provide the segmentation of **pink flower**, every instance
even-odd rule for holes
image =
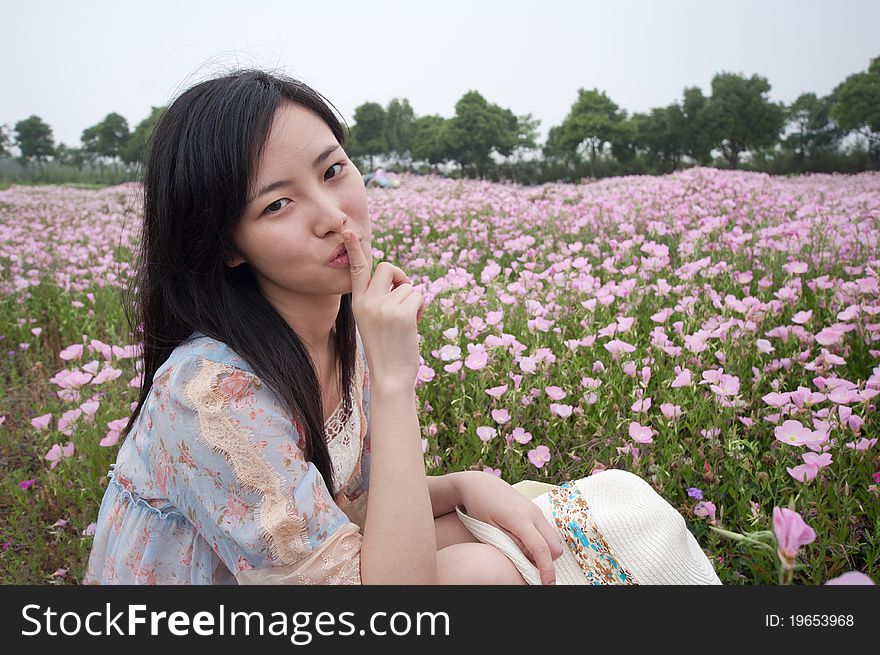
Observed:
[[[640,453],[640,449],[629,442],[623,447],[617,447],[616,450],[618,454],[631,454],[634,463],[637,463],[639,458]]]
[[[446,372],[451,373],[455,373],[459,371],[463,365],[463,361],[459,360],[451,364],[444,365],[443,368]]]
[[[433,368],[420,364],[419,371],[417,375],[417,382],[423,383],[427,383],[432,381],[436,377],[436,372]]]
[[[545,388],[545,391],[549,397],[553,400],[560,400],[566,397],[567,394],[564,390],[557,386],[549,386]]]
[[[480,426],[476,428],[476,432],[481,441],[485,442],[489,441],[497,435],[497,432],[495,428],[490,426]]]
[[[709,517],[710,520],[715,520],[716,505],[709,501],[700,501],[695,507],[693,511],[695,516],[705,517]]]
[[[442,361],[451,361],[460,359],[461,355],[461,349],[458,345],[445,344],[440,348],[439,357]]]
[[[804,545],[811,543],[817,538],[814,530],[806,524],[800,514],[785,508],[774,507],[773,514],[773,521],[778,553],[784,568],[793,569],[795,564],[799,548]]]
[[[508,388],[507,384],[499,386],[484,390],[488,395],[495,398],[499,397],[506,392]]]
[[[621,340],[613,339],[604,345],[605,349],[612,354],[615,359],[619,356],[620,353],[625,353],[634,352],[635,348],[634,346]]]
[[[501,470],[490,467],[484,467],[482,472],[488,473],[500,478],[501,476]]]
[[[740,381],[738,377],[726,374],[722,374],[719,379],[717,384],[710,385],[710,388],[715,394],[723,396],[734,396],[739,393],[740,385]]]
[[[756,345],[757,349],[760,353],[767,354],[774,352],[775,350],[769,341],[765,339],[756,339]]]
[[[505,424],[511,420],[511,416],[507,409],[493,409],[491,413],[493,420],[500,424]]]
[[[466,367],[472,370],[480,370],[488,365],[488,354],[482,345],[474,347],[472,344],[468,344],[468,348],[470,352],[464,363]]]
[[[653,429],[649,426],[643,426],[633,420],[629,425],[629,436],[635,441],[639,443],[653,443]]]
[[[59,357],[63,360],[67,361],[81,358],[83,354],[83,344],[74,344],[62,350],[59,354]]]
[[[70,457],[73,453],[74,449],[74,445],[72,442],[68,442],[63,448],[58,444],[53,444],[49,451],[45,454],[44,459],[50,462],[50,469],[54,469],[62,458]]]
[[[99,401],[95,400],[91,400],[85,402],[80,405],[79,409],[89,417],[93,418],[98,409],[100,405]]]
[[[776,392],[772,392],[763,396],[762,399],[769,405],[776,408],[782,407],[788,403],[790,398],[790,393],[787,392],[782,394]]]
[[[664,403],[660,405],[660,409],[664,416],[668,419],[678,418],[682,413],[681,407],[670,403]]]
[[[52,419],[52,414],[48,413],[35,418],[31,419],[31,423],[34,428],[41,430],[47,428],[50,423]]]
[[[551,414],[557,415],[561,418],[568,418],[572,413],[574,408],[572,405],[564,404],[551,403],[550,408]]]
[[[633,412],[645,412],[649,410],[652,404],[652,399],[649,397],[645,397],[638,400],[630,407]]]
[[[804,445],[805,439],[809,436],[812,431],[806,428],[798,420],[785,420],[783,425],[775,428],[774,432],[776,439],[785,443],[798,446]]]
[[[877,443],[878,439],[876,437],[869,440],[869,439],[863,437],[859,442],[848,442],[845,444],[848,448],[857,450],[864,451],[872,447]]]
[[[690,369],[685,369],[680,373],[679,373],[671,384],[671,388],[677,388],[690,385],[691,384],[692,376]]]
[[[792,322],[801,325],[807,323],[811,318],[813,313],[811,309],[806,311],[802,311],[795,313],[792,317]]]
[[[512,432],[512,438],[519,443],[523,445],[531,441],[533,437],[532,434],[526,431],[521,427],[516,427]]]
[[[551,458],[549,448],[543,445],[541,445],[536,448],[528,451],[527,456],[529,461],[537,468],[542,468],[544,464],[548,463]]]
[[[821,455],[814,452],[803,453],[802,458],[805,463],[808,464],[814,465],[821,469],[822,468],[828,466],[832,463],[832,457],[831,453],[822,453]]]
[[[96,529],[96,523],[92,522],[83,530],[82,535],[85,536],[94,536]]]
[[[520,359],[519,364],[521,370],[526,373],[535,373],[537,369],[537,363],[535,357],[527,356]]]
[[[105,447],[111,447],[115,445],[118,441],[121,435],[120,431],[111,429],[104,436],[99,443],[100,446]]]
[[[69,520],[65,519],[59,519],[50,527],[59,527],[63,528],[64,527],[68,524]]]
[[[817,465],[810,463],[806,463],[793,467],[786,467],[787,472],[796,480],[800,482],[807,483],[812,482],[815,478],[818,472],[819,468]]]
[[[30,479],[28,480],[24,480],[20,482],[19,483],[20,488],[24,489],[28,489],[35,483],[35,479]]]
[[[825,585],[875,585],[874,581],[866,575],[857,571],[849,571],[826,581]]]

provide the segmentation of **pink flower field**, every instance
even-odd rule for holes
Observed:
[[[779,178],[757,173],[695,168],[660,177],[636,176],[533,187],[402,174],[397,189],[370,189],[374,266],[384,259],[403,268],[426,298],[417,389],[426,467],[433,474],[465,469],[485,470],[513,484],[525,478],[554,483],[620,467],[641,475],[681,513],[725,584],[821,584],[852,571],[880,581],[880,257],[880,173]],[[137,184],[97,190],[16,186],[0,193],[0,582],[76,584],[81,578],[107,473],[141,381],[138,343],[129,336],[122,308],[140,224]]]

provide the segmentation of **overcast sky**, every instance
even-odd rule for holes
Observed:
[[[351,125],[354,108],[367,100],[386,104],[393,97],[407,97],[417,115],[453,116],[455,102],[470,89],[480,91],[489,101],[541,120],[540,139],[565,117],[580,88],[603,90],[630,114],[680,100],[685,86],[699,86],[709,96],[713,74],[723,71],[766,76],[772,87],[771,100],[790,102],[805,91],[825,95],[850,74],[866,70],[871,58],[880,55],[880,2],[876,0],[799,1],[781,0],[570,0],[436,0],[228,1],[21,0],[4,4],[0,60],[0,123],[11,125],[35,113],[52,126],[55,140],[78,146],[82,131],[115,110],[126,118],[131,128],[148,115],[151,106],[164,104],[193,83],[240,65],[279,69],[310,84],[328,98]]]

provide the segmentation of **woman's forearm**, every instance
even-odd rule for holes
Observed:
[[[435,584],[437,577],[436,539],[431,500],[421,447],[419,424],[412,386],[387,384],[374,380],[371,392],[371,450],[369,495],[361,552],[361,579],[364,584]]]

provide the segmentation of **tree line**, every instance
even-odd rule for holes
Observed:
[[[377,161],[389,169],[442,173],[473,178],[536,183],[624,174],[665,174],[692,165],[744,168],[780,174],[880,169],[880,57],[872,59],[867,70],[847,76],[827,97],[805,92],[789,105],[769,101],[770,84],[765,77],[722,72],[713,77],[708,97],[697,87],[685,88],[681,100],[648,112],[628,114],[601,90],[581,88],[563,122],[550,128],[544,144],[537,144],[539,121],[529,114],[519,116],[470,90],[459,99],[451,119],[436,115],[417,116],[406,98],[393,98],[386,106],[368,101],[355,108],[346,151],[363,168],[373,169]],[[0,157],[11,158],[11,145],[19,149],[18,164],[39,179],[45,162],[80,171],[110,166],[132,179],[143,160],[149,137],[164,108],[157,107],[130,132],[126,119],[115,112],[83,131],[79,148],[54,143],[51,127],[35,115],[16,123],[13,129],[0,125]]]

